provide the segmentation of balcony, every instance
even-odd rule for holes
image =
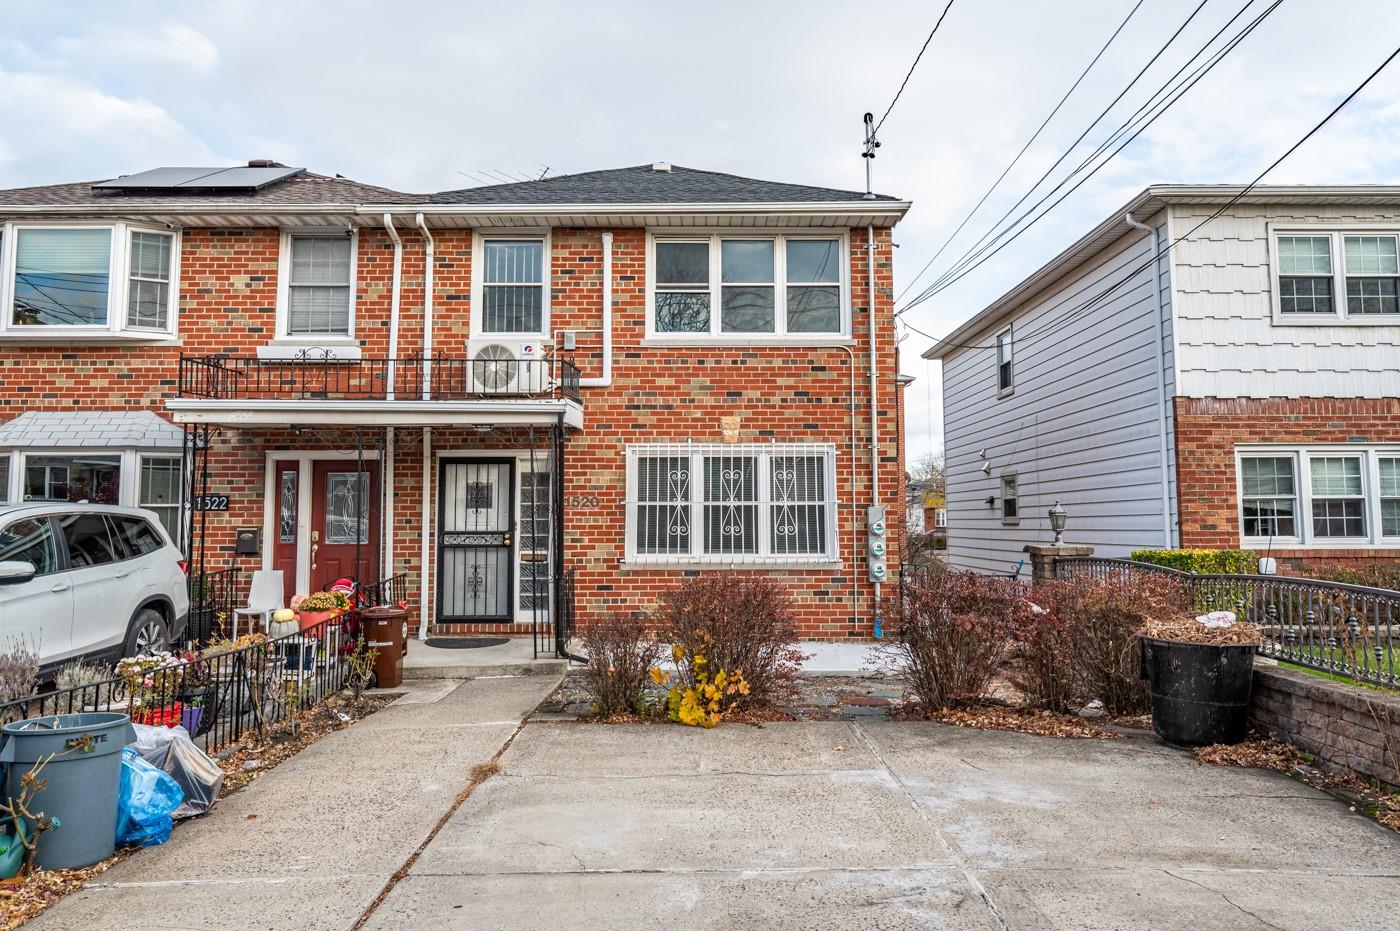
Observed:
[[[325,352],[291,359],[264,359],[221,355],[180,357],[176,396],[166,403],[178,423],[396,425],[494,424],[499,425],[549,423],[563,415],[567,426],[582,427],[579,369],[561,355],[539,359],[432,357],[338,359]]]

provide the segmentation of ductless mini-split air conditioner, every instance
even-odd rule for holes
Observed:
[[[523,395],[544,393],[549,385],[548,363],[543,343],[539,340],[505,337],[470,338],[467,342],[469,390],[486,395]]]

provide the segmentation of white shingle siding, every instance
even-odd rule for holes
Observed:
[[[1272,287],[1268,237],[1270,225],[1400,225],[1400,211],[1395,208],[1279,207],[1240,205],[1211,222],[1174,249],[1173,268],[1180,394],[1193,397],[1384,397],[1400,395],[1400,365],[1397,361],[1400,325],[1369,324],[1289,326],[1273,324]],[[1215,208],[1174,205],[1170,209],[1174,235],[1183,235]]]
[[[1078,271],[1015,310],[1010,318],[1015,336],[1015,387],[1012,396],[997,399],[994,349],[958,349],[945,358],[943,371],[950,563],[956,566],[995,572],[1011,572],[1027,543],[1051,541],[1046,510],[1058,499],[1070,513],[1067,541],[1093,545],[1101,555],[1120,556],[1145,545],[1161,545],[1163,524],[1155,314],[1158,306],[1150,269],[1062,329],[1038,336],[1031,333],[1150,260],[1150,236],[1135,230],[1114,243]],[[1001,476],[1018,475],[1020,524],[1003,525],[1000,507]],[[1168,398],[1172,390],[1172,331],[1167,325],[1164,342]],[[1171,287],[1167,263],[1162,261],[1155,285],[1169,302]],[[992,345],[1005,320],[967,341],[979,346]],[[991,474],[981,472],[978,451],[985,447]],[[1165,238],[1165,212],[1153,219]],[[998,498],[995,508],[986,505],[988,495]]]

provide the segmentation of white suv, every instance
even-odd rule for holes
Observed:
[[[164,649],[181,635],[189,614],[187,583],[180,552],[172,544],[154,513],[140,509],[105,505],[36,502],[0,506],[0,650],[25,643],[40,654],[41,677],[72,657],[107,661],[149,650]]]

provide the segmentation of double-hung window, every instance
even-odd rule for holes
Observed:
[[[791,444],[749,445],[687,445],[641,445],[628,450],[627,552],[629,561],[642,562],[722,564],[835,561],[834,449],[828,446]]]
[[[999,396],[1009,394],[1014,388],[1013,331],[1009,327],[996,336],[996,358],[997,390]]]
[[[1001,519],[1004,524],[1019,524],[1019,508],[1018,481],[1016,475],[1006,475],[1001,478],[1001,490],[1002,494],[1001,505]]]
[[[1362,230],[1299,230],[1278,232],[1275,236],[1277,313],[1279,322],[1332,322],[1393,323],[1400,319],[1400,233]]]
[[[284,282],[284,329],[282,335],[293,339],[348,338],[353,336],[354,276],[354,243],[349,235],[341,233],[332,235],[291,233],[286,235]]]
[[[1328,546],[1394,546],[1400,538],[1400,448],[1349,445],[1343,446],[1306,446],[1293,448],[1241,447],[1238,458],[1241,538],[1246,545],[1282,544]]]
[[[545,331],[547,298],[545,250],[547,245],[543,239],[493,239],[482,241],[479,310],[477,332],[485,334],[524,334],[543,335]]]
[[[846,244],[842,236],[798,235],[712,235],[659,236],[653,239],[649,267],[649,335],[664,338],[761,339],[768,338],[821,339],[849,334]]]
[[[4,310],[0,320],[0,332],[23,337],[168,337],[174,333],[175,274],[177,263],[177,236],[170,231],[142,229],[123,223],[96,225],[13,224],[0,224],[0,268],[6,269],[0,287]]]

